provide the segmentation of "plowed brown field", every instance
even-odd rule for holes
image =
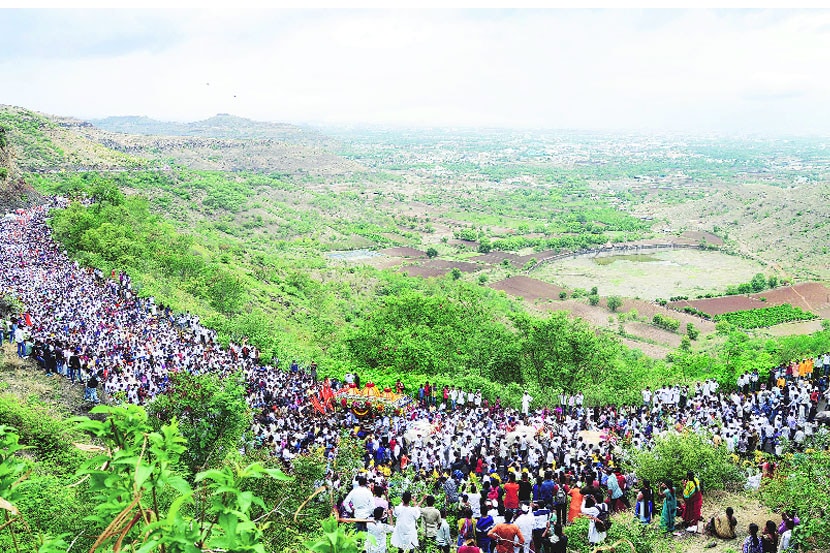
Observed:
[[[521,297],[527,300],[532,301],[539,299],[557,299],[559,295],[564,289],[554,285],[524,276],[519,275],[508,278],[490,285],[491,289],[502,290],[511,295]]]

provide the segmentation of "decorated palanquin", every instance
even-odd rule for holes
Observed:
[[[367,382],[363,388],[359,388],[353,383],[336,390],[331,387],[330,381],[326,379],[319,391],[309,393],[309,401],[319,413],[325,414],[338,408],[349,409],[359,418],[365,418],[375,414],[383,414],[387,412],[401,412],[411,401],[411,397],[398,393],[388,386],[382,389],[373,382]]]

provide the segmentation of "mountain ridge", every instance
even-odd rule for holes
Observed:
[[[206,119],[189,122],[163,121],[142,115],[114,116],[87,120],[93,125],[103,130],[122,133],[161,136],[186,136],[231,139],[276,139],[288,142],[320,144],[331,142],[332,140],[313,129],[287,123],[259,121],[226,113],[219,113]]]

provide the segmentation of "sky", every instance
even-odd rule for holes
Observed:
[[[86,119],[117,115],[144,115],[162,120],[193,121],[224,112],[260,120],[295,123],[491,127],[830,135],[830,11],[796,10],[367,10],[2,10],[0,19],[0,103]]]

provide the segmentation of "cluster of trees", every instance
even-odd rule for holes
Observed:
[[[665,316],[658,313],[653,316],[652,321],[653,325],[671,332],[677,332],[680,327],[680,321],[671,317]]]
[[[749,282],[738,284],[740,285],[731,285],[726,287],[725,295],[751,294],[774,288],[779,285],[779,279],[775,274],[767,277],[762,273],[756,273]]]

